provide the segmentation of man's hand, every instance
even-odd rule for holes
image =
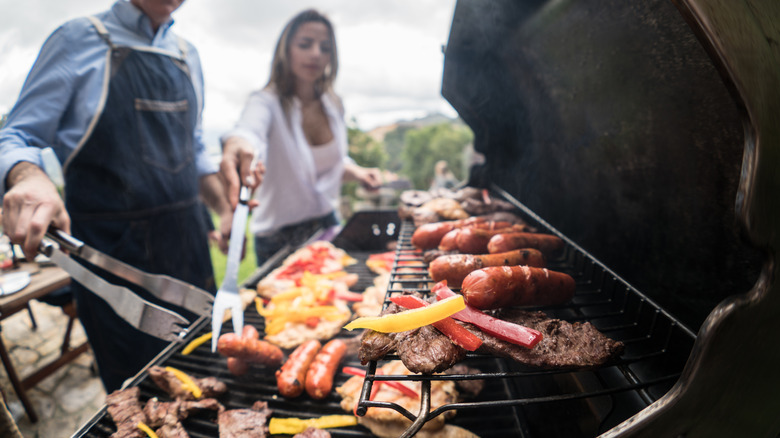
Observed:
[[[13,243],[20,245],[27,259],[31,261],[37,254],[40,243],[50,225],[70,234],[70,220],[63,201],[60,197],[55,186],[44,172],[36,165],[26,162],[21,162],[13,167],[7,177],[8,189],[3,199],[3,229]]]
[[[228,200],[234,210],[238,202],[240,188],[242,184],[253,190],[261,184],[265,170],[263,163],[255,160],[255,151],[252,145],[246,140],[240,137],[229,137],[222,145],[223,153],[220,165],[220,174],[226,186]]]

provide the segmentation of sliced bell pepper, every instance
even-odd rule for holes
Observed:
[[[209,341],[212,337],[212,332],[209,332],[194,339],[182,350],[181,355],[188,355],[198,347]]]
[[[363,317],[355,319],[343,328],[350,330],[361,328],[371,329],[376,331],[385,333],[406,331],[421,327],[432,323],[438,321],[466,308],[465,302],[462,296],[458,295],[437,302],[427,307],[404,311],[398,313],[385,315],[377,317]]]
[[[469,351],[476,351],[482,344],[482,340],[465,328],[460,325],[450,316],[439,321],[432,323],[433,326],[447,336],[457,345]],[[389,298],[392,302],[402,307],[409,309],[414,309],[428,306],[431,304],[418,297],[411,295],[400,295]]]
[[[419,399],[420,397],[418,392],[400,382],[394,381],[382,381],[376,380],[372,388],[372,394],[374,386],[378,388],[380,384],[393,388],[405,395],[412,398]],[[364,370],[354,367],[345,367],[341,370],[346,374],[361,377],[365,377],[366,374]],[[376,374],[379,374],[378,369]]]
[[[543,337],[542,333],[536,330],[517,324],[499,319],[486,314],[472,306],[466,305],[466,308],[452,315],[453,318],[473,324],[487,333],[505,341],[528,348],[534,347]],[[446,281],[442,281],[435,284],[432,290],[440,300],[446,300],[459,295],[454,292],[447,286]]]
[[[136,426],[136,427],[144,432],[150,438],[158,438],[158,435],[147,425],[143,422],[139,421]]]
[[[357,417],[348,415],[329,415],[320,417],[308,419],[292,418],[271,418],[269,424],[269,433],[273,435],[276,434],[285,434],[292,435],[300,433],[309,427],[313,427],[321,429],[343,427],[357,425]]]
[[[347,291],[340,291],[334,290],[333,298],[338,299],[345,301],[352,302],[359,302],[363,301],[363,294],[355,292]]]
[[[169,366],[164,368],[175,375],[174,376],[182,382],[184,388],[191,392],[196,399],[200,399],[202,396],[202,392],[200,388],[194,381],[191,377],[182,371]]]

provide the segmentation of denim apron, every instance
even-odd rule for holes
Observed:
[[[199,181],[195,163],[194,136],[197,118],[198,102],[184,59],[186,51],[182,50],[181,57],[152,48],[115,46],[102,23],[90,17],[99,34],[109,46],[107,57],[108,76],[103,95],[105,102],[79,146],[65,164],[65,200],[72,222],[73,235],[99,250],[147,272],[169,275],[209,291],[215,291],[207,238],[207,225],[198,194]],[[101,378],[107,391],[117,390],[126,379],[133,376],[159,353],[167,343],[137,330],[115,314],[107,303],[80,285],[74,283],[78,314],[94,353]],[[91,269],[111,282],[127,286],[149,301],[160,303],[153,296],[93,266]],[[165,305],[192,320],[194,316],[183,309]]]

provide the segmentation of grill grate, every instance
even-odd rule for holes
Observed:
[[[618,361],[602,368],[586,371],[560,371],[531,369],[507,359],[470,353],[463,364],[479,370],[480,374],[433,376],[376,376],[375,368],[398,357],[390,355],[383,361],[369,363],[359,411],[372,407],[395,409],[414,421],[417,417],[392,403],[365,400],[374,380],[412,380],[426,382],[434,380],[484,380],[485,386],[478,396],[431,411],[406,433],[411,434],[426,421],[453,409],[458,414],[447,422],[474,432],[484,438],[512,436],[527,437],[565,436],[570,437],[591,437],[608,430],[647,406],[667,392],[679,377],[695,339],[694,334],[653,302],[504,193],[524,213],[529,223],[546,232],[559,235],[568,245],[556,259],[548,260],[549,268],[571,274],[577,282],[577,291],[571,303],[563,306],[535,308],[553,317],[573,321],[589,321],[605,334],[625,344],[625,351]],[[151,364],[176,367],[196,377],[214,376],[224,381],[230,389],[220,400],[228,409],[248,407],[257,400],[267,401],[275,416],[307,418],[330,414],[342,414],[339,396],[332,394],[322,401],[313,401],[305,395],[291,401],[278,396],[273,370],[255,367],[246,376],[234,377],[227,370],[224,358],[202,347],[185,357],[180,351],[189,340],[209,331],[209,319],[204,317],[196,321],[184,344],[168,346]],[[409,222],[400,222],[394,212],[357,213],[334,240],[334,244],[347,250],[359,262],[346,269],[360,276],[353,290],[361,291],[373,284],[374,275],[364,264],[370,254],[385,251],[388,241],[396,244],[396,255],[388,295],[397,294],[407,289],[428,292],[431,284],[421,252],[411,246],[414,225]],[[116,429],[104,407],[73,437],[109,437]],[[216,415],[199,415],[185,420],[183,424],[192,438],[218,437]],[[167,398],[148,377],[144,369],[129,385],[140,387],[142,401],[152,397]],[[280,263],[290,250],[286,250],[260,269],[245,286],[252,287]],[[334,437],[365,437],[373,435],[361,426],[330,430]],[[251,305],[245,316],[245,322],[264,330],[263,319]],[[342,384],[350,377],[338,372],[334,385]],[[341,366],[361,366],[355,358],[349,358]],[[341,337],[355,335],[343,330]],[[229,320],[223,329],[232,330]],[[485,426],[485,418],[490,418],[490,427]]]
[[[427,421],[449,410],[458,409],[458,414],[452,422],[479,432],[481,436],[507,436],[507,430],[486,432],[471,421],[487,415],[492,419],[498,410],[512,410],[507,415],[517,419],[511,435],[529,437],[540,436],[592,437],[606,431],[640,411],[669,391],[680,375],[693,345],[695,334],[653,302],[563,236],[504,192],[503,196],[525,213],[530,223],[545,232],[558,235],[568,243],[559,257],[548,260],[548,268],[564,272],[575,278],[577,287],[574,299],[564,306],[541,306],[530,309],[543,311],[552,317],[574,322],[589,321],[604,334],[625,344],[624,352],[619,360],[601,368],[584,371],[536,370],[503,358],[490,358],[477,354],[468,354],[465,365],[483,370],[483,374],[418,377],[411,380],[450,379],[454,380],[483,379],[487,384],[485,394],[477,400],[443,406],[423,416]],[[401,223],[396,254],[387,297],[409,290],[429,294],[432,283],[422,253],[411,245],[411,237],[415,229],[413,223]],[[365,407],[382,406],[396,410],[414,421],[415,417],[396,404],[367,401],[371,384],[365,386],[359,404],[359,414]],[[377,364],[371,363],[366,381],[395,379],[400,376],[377,376],[373,374]],[[413,424],[404,436],[412,436],[422,424]],[[502,388],[493,392],[488,387]]]

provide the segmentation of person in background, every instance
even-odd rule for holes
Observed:
[[[441,160],[436,163],[434,169],[434,178],[431,185],[430,190],[443,189],[453,189],[458,185],[458,181],[452,172],[449,168],[448,164],[445,160]]]
[[[235,128],[222,136],[223,158],[220,169],[227,184],[231,205],[236,204],[241,183],[258,190],[254,193],[259,205],[253,209],[250,230],[255,237],[255,248],[258,266],[287,245],[298,246],[319,230],[340,224],[337,212],[342,181],[357,180],[366,188],[375,189],[381,185],[382,175],[379,169],[358,166],[347,154],[347,134],[342,103],[332,88],[338,71],[337,47],[333,27],[329,19],[316,10],[309,9],[297,14],[285,27],[277,43],[271,66],[270,80],[262,90],[251,92]],[[255,158],[264,164],[265,174],[251,164]],[[264,182],[258,187],[256,183],[261,175]]]
[[[3,195],[3,230],[31,261],[48,226],[57,227],[105,253],[145,271],[173,276],[213,293],[215,288],[207,238],[207,225],[200,198],[221,217],[221,234],[228,234],[233,215],[216,164],[209,161],[201,134],[201,115],[203,104],[203,81],[198,53],[193,46],[172,32],[172,14],[184,0],[119,0],[106,12],[69,21],[53,32],[44,44],[0,135],[0,191]],[[136,330],[113,312],[106,302],[75,282],[72,286],[79,317],[91,345],[104,387],[109,393],[138,372],[169,343]],[[65,203],[44,171],[40,150],[51,145],[62,164],[65,178]],[[143,298],[157,302],[150,294],[138,291]],[[122,284],[120,280],[103,273],[110,282]],[[185,310],[173,309],[187,316]]]

